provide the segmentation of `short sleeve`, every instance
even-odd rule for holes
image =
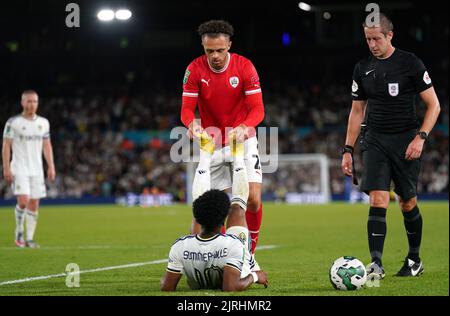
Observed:
[[[50,124],[48,120],[44,121],[46,122],[44,132],[42,137],[45,139],[49,139],[50,137]]]
[[[12,121],[10,118],[5,125],[5,126],[3,134],[3,138],[13,139],[14,137],[14,130],[12,125]]]
[[[262,93],[259,76],[253,64],[248,60],[247,59],[244,63],[243,68],[243,77],[245,95],[250,95],[260,93]]]
[[[359,100],[357,101],[367,100],[367,97],[362,85],[361,77],[360,73],[360,65],[359,63],[355,65],[353,74],[352,79],[351,92],[352,100]]]
[[[187,68],[184,75],[183,80],[183,96],[192,97],[198,97],[199,88],[197,72],[196,73],[196,68],[194,63],[191,63]]]
[[[244,263],[245,252],[245,248],[241,241],[237,239],[236,238],[230,247],[228,255],[225,264],[226,265],[236,269],[242,272],[242,268]]]
[[[182,274],[183,272],[183,267],[181,259],[180,254],[179,248],[177,243],[175,243],[171,248],[169,254],[167,269],[166,270],[173,273],[178,273]]]
[[[433,86],[432,83],[430,76],[424,64],[423,63],[417,56],[413,55],[410,66],[410,72],[416,92],[420,93],[421,92]]]

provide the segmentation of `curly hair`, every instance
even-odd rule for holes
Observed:
[[[227,194],[219,190],[209,190],[196,199],[193,203],[193,213],[194,217],[204,230],[207,233],[213,232],[214,230],[223,225],[228,214],[230,206],[230,202],[229,198]]]
[[[234,30],[232,25],[226,21],[222,20],[211,20],[201,24],[198,28],[198,34],[202,37],[207,34],[209,38],[210,37],[215,38],[221,35],[226,35],[230,37],[234,36]]]

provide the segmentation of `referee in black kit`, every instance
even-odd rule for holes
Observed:
[[[390,198],[389,194],[391,181],[393,181],[403,215],[409,246],[409,250],[403,266],[396,276],[419,276],[424,270],[419,254],[422,234],[422,218],[417,203],[416,190],[420,168],[420,160],[424,144],[438,117],[440,110],[440,106],[429,75],[422,61],[415,55],[392,46],[393,24],[386,15],[379,13],[379,19],[375,18],[373,23],[363,23],[365,36],[371,55],[358,62],[354,69],[352,87],[352,107],[349,116],[345,145],[342,152],[343,156],[341,167],[345,175],[354,177],[353,162],[353,151],[355,142],[360,134],[360,149],[362,153],[363,166],[361,190],[370,195],[370,207],[367,228],[370,253],[372,261],[368,270],[368,279],[382,279],[386,275],[382,265],[382,256],[386,230],[386,213]],[[422,126],[418,120],[415,109],[415,100],[418,93],[427,107]]]

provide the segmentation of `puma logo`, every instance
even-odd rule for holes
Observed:
[[[205,83],[209,88],[209,81],[212,79],[204,80],[206,79],[201,79],[201,82]]]

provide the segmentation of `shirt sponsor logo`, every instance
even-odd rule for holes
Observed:
[[[425,71],[423,76],[423,80],[427,85],[431,84],[431,77],[430,79],[429,75],[427,71]]]
[[[398,95],[399,93],[399,84],[397,83],[388,83],[388,91],[390,95],[394,97]]]
[[[19,135],[19,139],[22,141],[38,141],[42,140],[42,136],[40,135]]]
[[[239,78],[235,76],[229,78],[230,85],[234,88],[236,88],[239,84]]]

